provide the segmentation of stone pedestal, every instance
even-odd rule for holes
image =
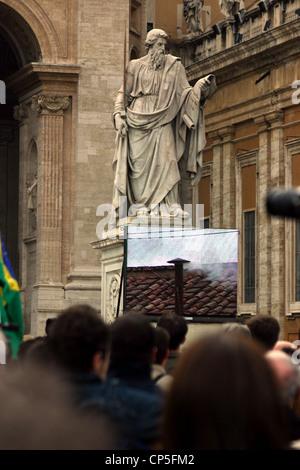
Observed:
[[[93,248],[101,250],[101,315],[106,323],[112,323],[117,316],[123,314],[123,290],[121,285],[122,281],[122,272],[124,256],[124,239],[117,238],[97,241],[92,243]]]
[[[158,230],[162,230],[166,233],[170,230],[178,228],[192,228],[191,220],[190,216],[184,219],[180,217],[176,218],[158,216],[154,217],[138,216],[140,217],[129,217],[120,220],[117,227],[109,227],[109,231],[98,233],[99,240],[91,243],[92,247],[100,251],[101,273],[101,315],[106,323],[112,323],[117,316],[123,314],[123,288],[122,273],[124,258],[124,252],[126,248],[126,239],[129,227],[137,230],[141,230],[146,238],[151,238],[151,230],[156,233]]]

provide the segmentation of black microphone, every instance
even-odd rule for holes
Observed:
[[[268,213],[275,216],[290,217],[288,218],[300,219],[300,185],[299,187],[289,188],[291,189],[277,188],[272,190],[267,196],[266,201],[266,205]]]

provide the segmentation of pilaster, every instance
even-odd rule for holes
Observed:
[[[13,112],[13,116],[16,121],[18,121],[19,127],[19,203],[18,226],[18,239],[19,261],[20,266],[19,275],[19,284],[23,307],[24,323],[24,331],[26,334],[30,327],[30,319],[29,308],[27,315],[26,295],[27,275],[26,277],[27,257],[27,251],[24,245],[23,241],[26,230],[26,216],[27,212],[25,208],[26,202],[26,154],[28,147],[28,120],[29,116],[28,109],[28,104],[22,103],[19,105],[14,106]]]
[[[222,142],[221,136],[219,135],[218,131],[213,131],[208,134],[209,138],[213,141],[212,145],[213,153],[213,167],[212,190],[211,199],[212,203],[211,226],[213,228],[222,228],[223,218],[223,167],[222,163],[223,159],[221,142]]]
[[[69,98],[60,96],[34,95],[32,102],[32,109],[38,112],[39,118],[39,132],[38,141],[41,153],[39,186],[41,193],[39,198],[40,204],[39,210],[40,230],[40,238],[39,255],[43,261],[40,266],[39,278],[39,282],[44,283],[50,282],[61,286],[62,213],[62,193],[63,157],[63,115],[64,111],[69,105]]]
[[[272,253],[271,260],[271,269],[272,289],[270,289],[271,297],[271,314],[279,321],[282,332],[284,327],[285,297],[285,284],[284,280],[285,256],[285,222],[284,218],[275,217],[271,216],[270,220],[271,236],[271,249]],[[284,185],[284,157],[283,126],[283,115],[282,111],[276,111],[267,115],[268,122],[270,123],[270,187],[272,188]]]
[[[64,111],[69,107],[69,97],[52,95],[33,95],[31,108],[38,113],[38,139],[37,143],[39,155],[38,170],[38,189],[37,230],[38,235],[37,244],[37,256],[39,260],[37,272],[37,278],[35,288],[37,292],[37,310],[39,314],[36,319],[34,313],[32,319],[32,329],[38,328],[37,321],[42,319],[41,311],[46,315],[51,309],[51,305],[55,299],[56,308],[60,310],[63,305],[64,291],[62,281],[62,231],[63,177],[63,147]]]
[[[235,228],[235,178],[235,148],[233,140],[235,133],[234,126],[227,126],[218,130],[219,134],[223,140],[222,142],[223,152],[222,151],[223,157],[223,192],[222,196],[223,204],[223,221],[222,228]]]

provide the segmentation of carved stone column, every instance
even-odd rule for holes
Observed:
[[[212,149],[213,147],[213,168],[212,189],[212,193],[211,195],[212,201],[211,228],[222,228],[223,216],[223,176],[222,153],[221,137],[217,131],[213,131],[209,133],[209,138],[213,140]]]
[[[271,314],[270,294],[271,284],[271,272],[270,268],[271,256],[271,243],[270,224],[269,217],[266,211],[266,196],[270,183],[270,136],[268,130],[269,124],[266,120],[264,114],[253,119],[259,128],[259,150],[257,162],[258,181],[257,186],[257,208],[256,221],[257,225],[256,232],[256,255],[257,265],[256,272],[257,276],[256,287],[256,296],[257,312],[263,314]]]
[[[234,143],[232,139],[234,138],[235,132],[234,126],[227,126],[219,130],[219,134],[223,140],[223,192],[222,196],[223,202],[223,221],[222,228],[236,228],[235,213],[235,160]]]
[[[281,331],[284,331],[285,296],[285,285],[282,281],[285,277],[284,268],[285,270],[285,258],[284,254],[285,244],[285,222],[284,218],[270,217],[271,235],[271,249],[272,253],[271,260],[271,277],[272,281],[271,292],[271,314],[277,318],[281,326]],[[284,147],[283,122],[283,114],[281,110],[270,113],[266,116],[271,126],[270,129],[270,187],[272,188],[284,185]]]
[[[69,98],[64,96],[34,95],[32,101],[32,109],[38,113],[38,150],[39,154],[38,173],[39,177],[38,192],[38,221],[37,230],[38,234],[37,245],[37,256],[39,263],[36,288],[40,290],[38,298],[38,310],[52,309],[48,298],[63,299],[62,270],[62,215],[63,193],[63,131],[64,111],[69,107]]]

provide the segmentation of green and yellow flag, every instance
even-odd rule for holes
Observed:
[[[8,325],[8,328],[5,332],[10,343],[13,358],[17,358],[18,349],[23,337],[23,318],[21,297],[18,283],[15,276],[2,239],[0,234],[0,321],[1,325]],[[16,328],[9,328],[14,326]]]

